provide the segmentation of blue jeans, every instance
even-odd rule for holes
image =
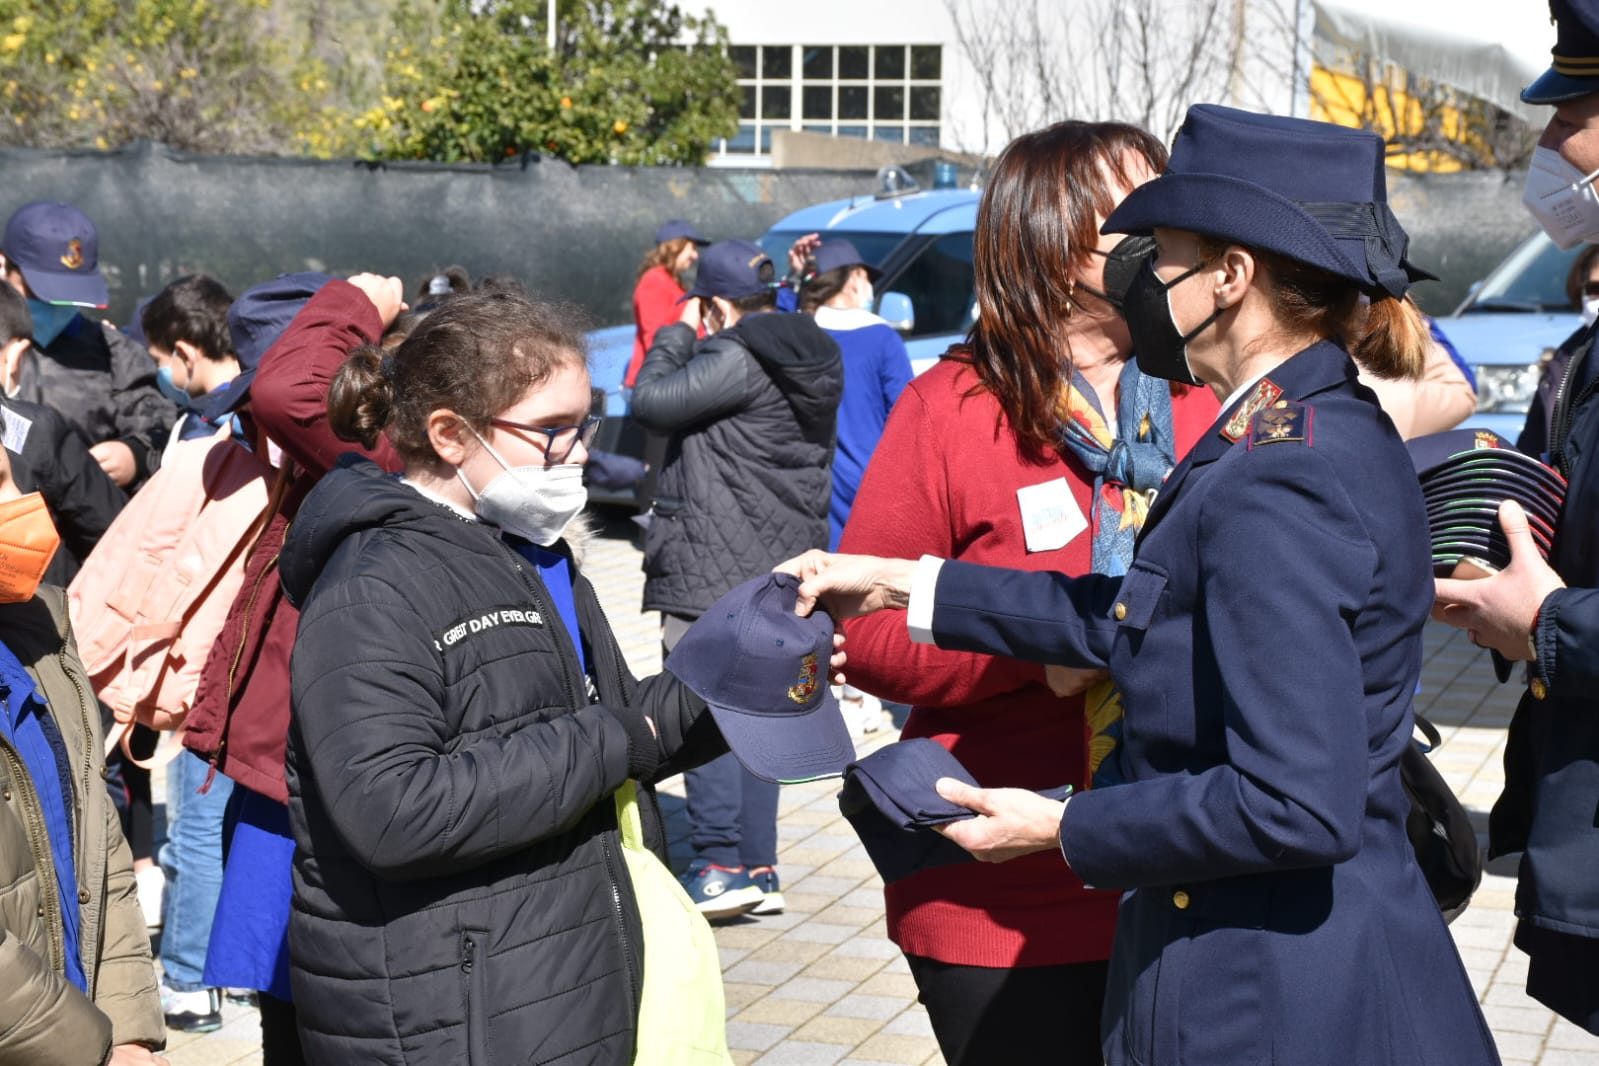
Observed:
[[[776,865],[779,785],[756,778],[730,752],[685,773],[686,811],[690,825],[690,838],[695,858],[726,867]],[[663,615],[663,651],[670,652],[692,621],[671,615]]]
[[[217,773],[205,794],[197,792],[210,772],[210,764],[186,750],[167,766],[167,841],[158,855],[167,879],[160,955],[166,985],[177,991],[194,991],[204,988],[202,973],[223,874],[221,847],[223,813],[234,786],[230,779]]]

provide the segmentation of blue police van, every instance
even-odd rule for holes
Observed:
[[[851,241],[865,259],[882,272],[875,286],[876,312],[902,332],[915,373],[930,367],[951,344],[963,337],[974,319],[972,240],[980,192],[968,189],[906,190],[903,179],[878,193],[808,206],[781,219],[757,242],[783,270],[793,241],[810,233]],[[596,391],[603,390],[603,412],[607,420],[594,447],[634,455],[642,455],[642,435],[627,417],[628,392],[621,383],[632,351],[634,327],[630,324],[594,331],[588,335],[592,378]],[[591,499],[600,504],[637,505],[635,490],[609,490],[591,486]]]

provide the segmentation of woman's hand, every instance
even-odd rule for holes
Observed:
[[[404,284],[399,277],[387,277],[370,273],[361,273],[349,277],[348,282],[367,296],[380,318],[383,330],[387,330],[401,312],[408,309],[403,297]]]
[[[1508,661],[1526,661],[1534,657],[1528,644],[1539,609],[1550,593],[1566,585],[1543,559],[1533,539],[1524,510],[1515,501],[1508,500],[1500,505],[1499,518],[1510,549],[1511,561],[1505,569],[1489,577],[1469,580],[1437,578],[1433,618],[1469,632],[1473,644],[1499,651]]]
[[[845,648],[845,634],[840,630],[836,630],[833,636],[833,644],[834,650],[830,659],[830,668],[833,685],[845,685],[845,676],[843,672],[847,659]]]
[[[788,260],[791,276],[797,278],[803,275],[806,260],[814,254],[817,247],[823,242],[819,233],[810,233],[797,238],[790,247],[788,254]]]
[[[886,559],[869,556],[840,555],[814,550],[778,565],[775,570],[799,577],[801,582],[795,613],[804,616],[810,614],[820,602],[836,621],[861,616],[885,609],[903,609],[908,606],[911,584],[917,565],[915,561]]]
[[[1109,679],[1109,670],[1090,668],[1082,669],[1053,664],[1046,664],[1044,669],[1047,684],[1053,693],[1059,698],[1069,698],[1079,695],[1097,683]]]
[[[970,786],[950,778],[942,778],[935,784],[939,796],[977,812],[978,817],[935,827],[938,832],[984,862],[1002,862],[1025,855],[1059,847],[1059,830],[1065,804],[1024,789],[1010,788],[983,789]]]

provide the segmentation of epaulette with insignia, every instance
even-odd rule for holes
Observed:
[[[1221,429],[1221,435],[1230,443],[1235,443],[1244,437],[1251,420],[1256,413],[1280,398],[1284,391],[1268,378],[1261,380],[1238,407],[1233,415]]]
[[[1314,408],[1296,401],[1279,399],[1275,403],[1256,412],[1250,422],[1247,433],[1247,448],[1252,449],[1258,445],[1283,442],[1299,442],[1311,447],[1313,443],[1312,431]]]

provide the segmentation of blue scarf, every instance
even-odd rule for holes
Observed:
[[[1125,575],[1132,561],[1137,534],[1147,515],[1152,491],[1158,489],[1177,460],[1169,382],[1140,373],[1135,361],[1129,358],[1118,380],[1117,425],[1113,434],[1094,390],[1076,370],[1063,404],[1061,443],[1095,476],[1091,522],[1091,567],[1094,572],[1115,576]],[[1093,685],[1085,695],[1085,713],[1089,727],[1089,765],[1094,788],[1124,781],[1118,759],[1109,757],[1120,745],[1123,707],[1119,690],[1109,681]]]

